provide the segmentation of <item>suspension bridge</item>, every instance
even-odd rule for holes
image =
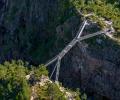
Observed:
[[[107,21],[103,21],[106,22],[104,23],[110,26],[110,28],[106,28],[100,31],[90,34],[83,36],[81,36],[87,24],[88,25],[89,25],[88,20],[87,21],[86,17],[94,15],[92,14],[85,15],[81,14],[84,18],[84,20],[79,29],[75,37],[62,51],[57,55],[46,63],[45,66],[48,66],[55,62],[56,62],[55,66],[50,76],[51,79],[56,69],[55,82],[58,82],[59,76],[60,66],[62,58],[70,51],[73,46],[74,46],[79,42],[93,37],[101,34],[104,34],[110,37],[111,37],[111,33],[115,32],[114,31],[114,28],[112,27],[112,23]]]

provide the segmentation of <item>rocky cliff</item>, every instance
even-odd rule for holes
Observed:
[[[1,0],[0,3],[0,46],[1,44],[0,53],[0,62],[3,62],[4,60],[17,59],[24,59],[31,62],[35,64],[43,63],[44,62],[50,57],[50,53],[53,49],[55,45],[56,33],[56,27],[63,22],[72,15],[74,14],[72,5],[69,2],[69,0],[64,1],[58,0],[45,0],[47,1],[41,0],[34,0],[36,1],[28,0]]]
[[[0,3],[0,63],[6,60],[17,59],[21,59],[26,60],[34,64],[38,64],[47,60],[55,55],[75,36],[81,20],[76,14],[74,7],[70,4],[69,0],[63,1],[65,0],[7,0],[1,0]],[[120,78],[119,80],[120,74],[120,47],[118,44],[104,36],[99,36],[96,38],[90,39],[86,41],[78,43],[64,58],[62,62],[60,73],[60,81],[67,87],[76,88],[80,88],[85,91],[89,94],[95,95],[99,94],[99,99],[97,98],[96,100],[102,100],[102,96],[103,97],[113,100],[120,100]],[[97,28],[93,25],[92,26],[85,29],[87,30],[82,33],[86,34],[90,32],[89,29],[95,32]]]
[[[120,69],[120,53],[119,55],[120,49],[120,45],[114,41],[103,35],[90,39],[86,40],[88,41],[83,41],[77,44],[62,60],[62,62],[60,74],[60,80],[65,84],[63,85],[76,88],[80,87],[83,91],[86,91],[91,97],[91,93],[93,97],[94,95],[95,100],[109,99],[112,100],[119,100],[120,96],[120,89],[119,91],[120,83],[119,77]],[[96,27],[93,25],[91,26],[86,28],[84,32],[83,31],[83,35],[88,33],[89,32],[90,33],[89,29],[93,29]],[[63,25],[61,26],[66,27],[66,23],[68,26],[70,22],[67,22]],[[72,18],[73,20],[75,19],[73,18]],[[75,22],[74,20],[73,23]]]

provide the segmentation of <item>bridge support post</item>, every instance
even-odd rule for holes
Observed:
[[[58,83],[59,76],[60,68],[61,58],[59,57],[57,62],[57,66],[56,75],[55,82]]]

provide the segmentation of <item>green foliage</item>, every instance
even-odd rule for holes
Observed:
[[[25,78],[27,69],[24,67],[22,62],[21,61],[15,62],[17,61],[13,61],[10,63],[11,62],[6,62],[2,65],[0,65],[0,98],[3,100],[10,100],[8,99],[17,100],[26,100],[30,99],[30,89],[26,79]]]
[[[63,94],[55,83],[51,84],[49,84],[48,87],[48,93],[51,98],[52,99],[59,100],[62,99],[60,100],[65,100],[64,94]]]
[[[84,3],[84,7],[83,4],[77,2],[80,2],[81,1],[81,2],[85,0],[72,0],[71,1],[76,8],[76,9],[80,9],[84,12],[82,13],[86,13],[93,12],[100,17],[109,18],[107,19],[112,19],[114,26],[116,29],[120,29],[120,12],[118,7],[114,5],[116,4],[112,3],[114,4],[110,4],[107,0],[102,1],[104,0],[90,0]],[[100,24],[102,26],[103,26],[101,22],[97,20]]]
[[[45,66],[43,65],[39,65],[39,67],[34,67],[33,65],[31,70],[29,70],[27,69],[28,63],[24,63],[20,60],[18,61],[14,61],[14,60],[10,62],[6,62],[2,65],[0,65],[0,99],[3,100],[30,100],[31,94],[31,92],[32,88],[28,85],[31,84],[27,81],[26,77],[31,71],[34,72],[34,81],[37,80],[39,82],[40,77],[43,75],[48,76],[48,71],[47,71]],[[61,92],[58,85],[56,83],[52,83],[46,82],[47,83],[43,86],[38,85],[40,84],[35,84],[31,87],[34,87],[36,92],[35,92],[37,96],[36,97],[37,99],[42,100],[66,100],[65,96],[65,92]],[[75,95],[75,99],[78,100],[87,100],[85,99],[80,99],[80,96],[82,97],[81,98],[85,98],[87,96],[81,96],[80,92],[79,91],[75,92],[70,90],[67,91],[74,95]]]
[[[69,91],[70,93],[75,95],[75,100],[87,100],[87,95],[85,93],[81,93],[80,89],[78,88],[77,87],[76,91],[70,90],[72,89],[67,89],[68,93]]]
[[[48,83],[48,84],[42,87],[36,86],[38,96],[39,100],[44,100],[42,99],[47,100],[66,100],[65,97],[64,93],[61,92],[58,87],[55,83]]]
[[[76,100],[82,100],[80,98],[81,94],[79,88],[76,89],[76,94],[77,94],[76,96]]]
[[[85,93],[81,96],[81,100],[87,100],[87,95]]]
[[[37,80],[39,80],[42,75],[48,76],[48,72],[45,66],[43,65],[39,65],[38,67],[34,69],[34,73],[36,81]]]

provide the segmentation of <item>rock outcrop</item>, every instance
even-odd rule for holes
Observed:
[[[73,7],[69,6],[69,0],[64,0],[65,3],[62,2],[63,0],[0,0],[0,63],[6,60],[17,59],[24,59],[34,64],[38,64],[43,61],[47,60],[49,55],[55,55],[55,53],[59,51],[74,37],[77,30],[80,22],[81,22],[79,18],[75,17],[71,17],[73,13]],[[81,88],[85,91],[89,93],[95,93],[106,97],[112,100],[119,100],[120,98],[120,46],[115,44],[115,42],[103,37],[97,37],[102,39],[102,41],[98,39],[96,43],[95,37],[93,40],[89,40],[83,43],[83,42],[79,43],[66,55],[62,61],[62,65],[60,72],[60,81],[66,86],[77,88]],[[91,25],[91,26],[86,28],[85,34],[89,33],[89,29],[93,31],[97,31],[95,30],[99,28],[92,27],[95,25]],[[56,39],[55,29],[57,27],[57,37]],[[69,19],[64,23],[64,21],[70,17],[72,18]],[[64,25],[59,26],[62,22]],[[54,51],[52,47],[52,46],[54,46]]]
[[[1,0],[0,3],[0,50],[0,63],[4,62],[5,60],[18,59],[26,60],[34,64],[44,63],[48,58],[50,55],[52,50],[55,45],[54,42],[56,38],[56,27],[63,22],[72,15],[73,11],[71,7],[70,8],[69,0],[62,1],[60,0],[34,0],[36,1],[30,0]]]
[[[79,43],[66,55],[62,61],[61,69],[60,74],[60,81],[62,81],[65,86],[73,87],[76,88],[81,87],[82,90],[94,95],[99,95],[99,97],[98,98],[94,96],[98,100],[102,100],[103,98],[103,97],[107,99],[107,98],[113,100],[119,100],[120,96],[120,88],[119,90],[120,84],[120,78],[119,80],[120,74],[120,56],[119,51],[120,53],[120,47],[115,41],[111,40],[105,36],[103,35],[101,36],[99,36],[93,39],[89,39],[88,41],[84,41]],[[97,41],[99,38],[101,41],[99,44]],[[88,32],[87,30],[82,34],[86,34]]]

